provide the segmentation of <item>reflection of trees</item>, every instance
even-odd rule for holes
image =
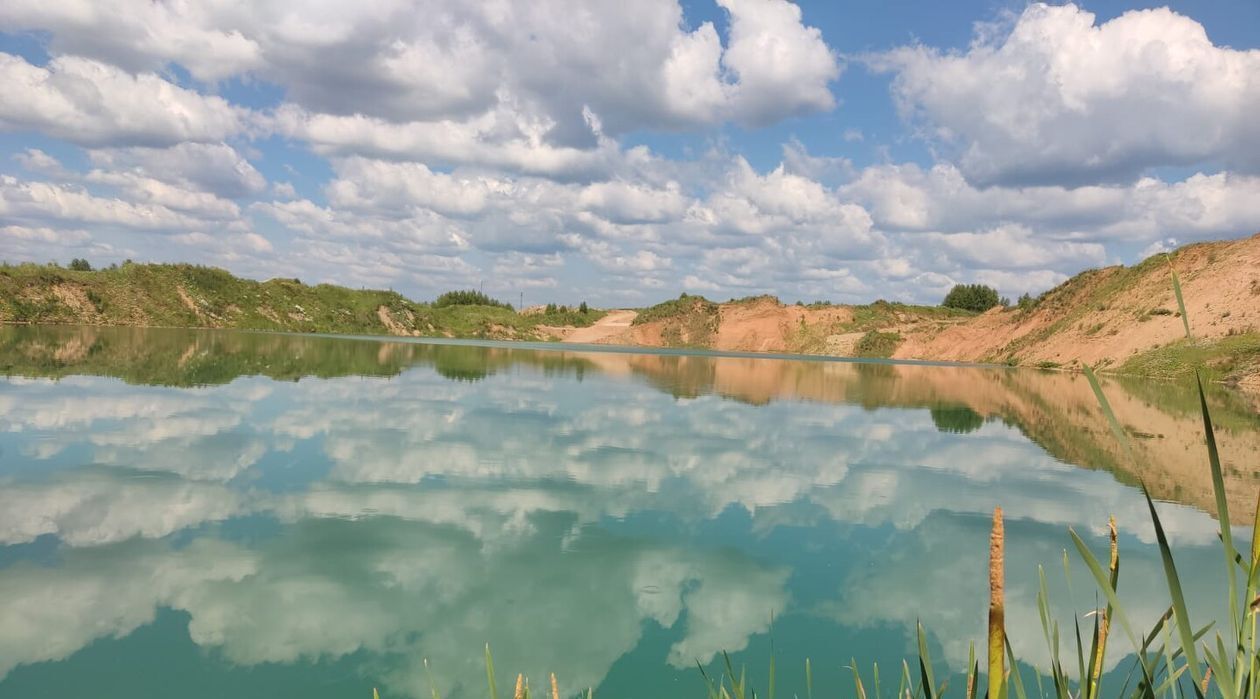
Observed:
[[[242,375],[262,375],[283,381],[308,376],[396,376],[412,366],[431,366],[439,376],[459,382],[479,381],[510,367],[527,367],[543,376],[582,378],[590,371],[613,376],[632,375],[676,399],[715,395],[755,406],[782,400],[859,405],[871,411],[889,407],[926,409],[939,430],[963,435],[991,418],[1012,426],[1057,459],[1089,468],[1109,470],[1126,483],[1145,481],[1156,497],[1187,502],[1214,512],[1214,502],[1197,457],[1200,444],[1197,395],[1187,387],[1146,381],[1107,379],[1104,385],[1121,421],[1138,439],[1136,466],[1124,463],[1110,433],[1102,428],[1097,403],[1083,378],[1071,374],[970,367],[917,366],[882,362],[793,361],[653,353],[601,353],[527,349],[499,344],[448,344],[240,332],[126,328],[0,327],[0,372],[26,376],[107,375],[138,383],[182,386],[227,383]],[[1213,388],[1209,394],[1232,501],[1242,508],[1253,502],[1258,479],[1246,465],[1260,446],[1260,416],[1228,392]]]
[[[930,411],[932,420],[938,430],[945,433],[966,434],[980,429],[984,424],[984,418],[968,407],[956,405],[931,406]]]
[[[459,346],[430,346],[425,349],[429,350],[434,369],[439,375],[450,380],[466,382],[477,382],[489,376],[493,370],[486,352]]]

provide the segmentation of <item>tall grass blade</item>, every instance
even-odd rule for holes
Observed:
[[[745,699],[744,675],[742,669],[738,681],[733,670],[733,666],[728,653],[724,651],[723,656],[727,673],[731,681],[732,687],[732,692],[736,699]]]
[[[974,699],[975,695],[975,685],[978,672],[978,663],[975,656],[975,644],[973,642],[969,644],[969,656],[967,668],[967,675],[965,699]]]
[[[1098,587],[1102,589],[1115,613],[1115,617],[1120,623],[1133,647],[1138,650],[1137,658],[1143,673],[1143,679],[1145,683],[1145,692],[1141,695],[1153,699],[1153,684],[1151,670],[1144,652],[1145,645],[1141,644],[1119,601],[1115,590],[1111,585],[1109,579],[1096,558],[1085,543],[1073,529],[1069,528],[1069,534],[1082,559],[1093,576]]]
[[[441,699],[439,692],[437,691],[428,660],[424,657],[423,662],[431,695],[431,699]]]
[[[1122,448],[1123,454],[1130,464],[1134,461],[1130,441],[1127,434],[1116,417],[1108,400],[1102,390],[1099,380],[1091,367],[1087,365],[1084,368],[1084,372],[1113,434]]]
[[[809,658],[805,658],[805,673],[806,685],[807,699],[812,699],[812,685],[813,687],[811,664]]]
[[[936,685],[934,678],[930,655],[928,650],[925,631],[923,625],[917,622],[917,632],[921,678],[923,685],[926,699],[935,699],[936,695]]]
[[[490,699],[498,699],[497,687],[495,677],[492,656],[489,644],[485,645],[485,660]]]
[[[1172,262],[1172,257],[1166,253],[1166,259],[1169,265],[1174,293],[1183,322],[1184,329],[1187,339],[1193,339],[1188,320],[1188,316],[1178,276]]]
[[[1011,677],[1015,689],[1016,699],[1027,699],[1024,686],[1019,668],[1008,639],[1005,639],[1005,647],[1011,670]]]
[[[716,687],[707,673],[703,665],[697,660],[697,666],[706,685],[707,692],[709,699],[718,699],[719,695],[718,687]],[[588,697],[591,692],[588,688]]]
[[[770,640],[770,653],[768,677],[768,699],[774,699],[775,695],[776,677],[776,668],[775,651],[773,629],[774,620],[773,613],[771,613],[769,630]]]
[[[1143,493],[1148,505],[1154,527],[1173,607],[1174,617],[1191,677],[1197,688],[1203,677],[1195,647],[1195,643],[1181,585],[1163,527],[1149,494],[1143,486]]]
[[[851,658],[850,668],[853,674],[855,687],[855,695],[856,699],[867,699],[867,697],[855,659]]]

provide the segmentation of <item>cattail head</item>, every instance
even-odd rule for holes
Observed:
[[[1110,516],[1109,521],[1110,551],[1110,570],[1114,572],[1118,567],[1118,541],[1117,528],[1114,516]]]
[[[551,695],[551,699],[559,699],[559,695],[558,684],[555,673],[550,673]]]
[[[1004,531],[1002,508],[998,507],[994,509],[990,548],[989,574],[990,592],[989,625],[988,636],[988,675],[990,699],[996,699],[1001,696],[1001,691],[1005,678],[1004,588]]]
[[[523,674],[518,674],[516,681],[514,695],[514,699],[524,699],[525,695],[525,686]]]

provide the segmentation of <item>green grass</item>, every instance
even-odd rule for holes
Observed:
[[[1230,382],[1241,373],[1260,363],[1260,333],[1252,331],[1213,340],[1184,338],[1175,342],[1133,356],[1115,370],[1119,373],[1132,374],[1165,379],[1188,380],[1194,377],[1196,367],[1200,367],[1204,380]]]
[[[590,324],[600,316],[599,312],[553,316],[526,316],[503,304],[473,292],[453,292],[440,304],[419,303],[391,290],[358,290],[327,284],[307,285],[296,279],[274,279],[261,282],[237,277],[222,269],[184,264],[131,264],[94,271],[78,271],[51,265],[0,265],[0,322],[22,323],[175,327],[203,327],[346,334],[393,334],[399,330],[407,334],[445,337],[536,340],[548,337],[536,330],[538,325]]]
[[[682,294],[679,298],[666,301],[641,310],[632,322],[635,326],[651,322],[663,320],[676,319],[680,317],[694,314],[717,315],[719,305],[701,296]]]
[[[890,358],[903,340],[902,336],[895,332],[885,332],[877,330],[871,330],[861,337],[854,347],[854,356],[866,358]]]
[[[678,298],[641,310],[632,323],[638,325],[653,322],[662,322],[661,338],[663,346],[683,348],[706,348],[710,346],[720,323],[720,306],[702,296],[692,296],[684,294]]]
[[[588,327],[607,315],[607,310],[589,309],[584,313],[577,309],[565,306],[555,307],[549,306],[541,313],[537,313],[527,316],[539,325],[558,326]]]

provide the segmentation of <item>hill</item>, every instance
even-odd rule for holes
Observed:
[[[1260,389],[1260,237],[1190,245],[1130,267],[1116,266],[1082,272],[1022,307],[999,307],[979,315],[964,311],[879,301],[869,305],[784,304],[774,297],[755,297],[722,303],[687,295],[643,310],[627,325],[623,322],[614,332],[598,333],[599,325],[583,333],[583,342],[714,349],[726,351],[768,351],[849,356],[958,361],[1075,369],[1086,363],[1116,373],[1175,378],[1186,378],[1194,366],[1204,367],[1209,378]],[[1180,276],[1194,340],[1189,341],[1171,287],[1170,264]]]
[[[0,266],[0,322],[19,323],[230,328],[279,331],[526,340],[546,340],[643,346],[977,362],[1073,369],[1088,364],[1114,373],[1184,379],[1195,365],[1205,368],[1208,378],[1260,390],[1260,237],[1190,245],[1130,267],[1118,266],[1084,271],[1022,306],[996,308],[980,315],[958,310],[881,301],[866,305],[786,304],[769,295],[719,303],[689,294],[640,311],[587,312],[548,306],[518,312],[504,305],[444,305],[415,302],[393,291],[354,290],[325,284],[308,286],[295,279],[246,280],[219,269],[190,265],[128,264],[103,271],[78,271],[50,265]],[[1188,341],[1170,283],[1170,265],[1181,278],[1193,339]]]
[[[0,322],[16,323],[224,328],[298,332],[531,340],[550,339],[549,326],[589,325],[599,318],[603,312],[580,313],[567,309],[548,309],[540,313],[521,314],[505,305],[445,305],[418,303],[392,291],[360,290],[325,284],[309,286],[296,279],[273,279],[262,282],[239,278],[222,269],[184,264],[130,264],[94,271],[74,270],[52,265],[0,265]]]

